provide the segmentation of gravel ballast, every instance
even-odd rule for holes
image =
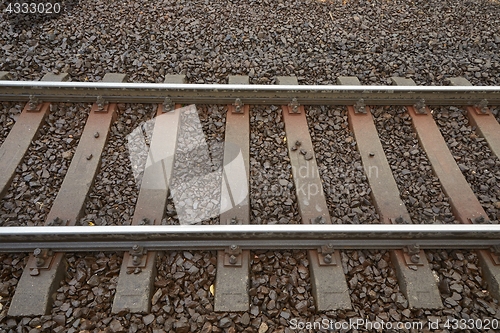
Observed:
[[[15,123],[19,117],[23,107],[21,103],[6,102],[2,102],[0,105],[0,145],[2,145]]]
[[[498,185],[500,180],[500,159],[492,153],[485,139],[481,137],[476,133],[475,129],[471,127],[465,115],[465,111],[455,107],[447,108],[435,108],[433,114],[443,136],[462,173],[471,187],[479,201],[488,215],[484,219],[490,219],[492,223],[498,223],[500,216],[500,186]]]
[[[178,131],[178,137],[171,182],[171,196],[173,201],[167,204],[166,213],[168,224],[219,224],[221,186],[224,149],[224,139],[226,108],[224,106],[200,105],[194,110],[185,110],[181,116],[181,124]]]
[[[148,121],[155,116],[156,106],[149,104],[118,104],[117,119],[111,126],[107,142],[101,157],[101,165],[86,203],[85,212],[80,221],[80,225],[127,225],[131,223],[140,186],[146,158],[147,156],[143,146],[150,138],[154,122]]]
[[[228,75],[249,75],[251,84],[274,84],[277,76],[296,75],[300,84],[335,84],[338,76],[357,76],[362,84],[390,84],[390,76],[410,77],[419,85],[447,85],[447,78],[463,76],[474,85],[500,85],[500,2],[487,0],[415,0],[324,0],[223,0],[213,1],[161,0],[150,4],[133,1],[72,0],[64,2],[68,10],[54,19],[44,18],[30,20],[28,15],[13,17],[5,12],[5,2],[0,5],[0,71],[8,71],[15,80],[39,80],[47,73],[68,72],[73,82],[100,81],[107,72],[127,73],[131,82],[163,82],[166,74],[185,74],[189,83],[227,83]],[[221,313],[213,312],[216,252],[167,252],[158,256],[151,314],[110,313],[123,253],[84,253],[68,255],[68,275],[60,286],[50,315],[39,317],[12,318],[5,315],[28,257],[24,254],[0,254],[0,332],[81,332],[176,332],[254,332],[263,333],[328,332],[324,328],[300,329],[301,323],[339,322],[362,319],[388,322],[440,321],[463,319],[500,320],[499,302],[490,295],[476,255],[473,251],[425,251],[439,285],[444,306],[441,310],[409,309],[387,251],[345,251],[340,255],[354,309],[321,313],[315,310],[306,251],[251,251],[249,312]],[[58,104],[22,162],[6,197],[0,201],[0,225],[42,225],[61,184],[79,140],[90,106],[82,104]],[[344,108],[305,107],[328,206],[334,223],[378,223],[353,136],[349,131]],[[278,106],[260,106],[251,108],[250,177],[251,223],[300,223],[281,112]],[[129,158],[124,135],[154,115],[154,106],[122,105],[107,148],[81,224],[129,224],[132,216],[145,157],[140,151],[135,165]],[[407,128],[405,115],[384,109],[377,124],[404,201],[415,223],[453,222],[447,202],[414,135]],[[434,116],[464,175],[494,224],[500,219],[499,162],[467,122],[459,108],[435,108]],[[210,163],[179,160],[176,170],[181,166],[199,176],[221,172],[226,109],[221,106],[198,106],[197,119],[186,117],[191,131],[203,132]],[[218,189],[206,186],[203,193],[189,193],[189,198],[199,196],[199,201],[183,199],[186,209],[183,213],[176,210],[173,196],[168,200],[164,224],[177,224],[186,221],[207,224],[218,223],[218,217],[203,218],[196,213],[204,202],[217,212]],[[0,144],[4,141],[25,103],[2,102],[0,109]],[[195,138],[186,135],[181,153],[194,152]],[[428,330],[399,330],[408,333],[421,332],[450,333],[455,331],[443,328]],[[499,108],[492,107],[493,115],[500,121]],[[340,179],[340,170],[353,170]],[[366,329],[336,331],[361,333]],[[412,139],[402,141],[398,131]],[[147,140],[150,127],[142,128]],[[417,189],[407,188],[416,182],[421,186]],[[187,184],[180,173],[178,184]]]
[[[292,177],[292,169],[285,140],[286,135],[280,107],[275,106],[258,106],[251,109],[250,116],[250,205],[251,209],[250,224],[300,224],[301,220],[297,205],[295,186]]]
[[[6,195],[0,202],[0,226],[27,225],[44,225],[46,217],[58,192],[75,151],[90,109],[90,105],[80,104],[60,103],[53,106],[40,131],[38,139],[34,140],[21,164],[17,167],[15,176]]]
[[[347,224],[357,224],[380,223],[378,214],[377,214],[371,198],[371,191],[366,174],[362,166],[360,154],[357,150],[354,135],[349,129],[346,109],[341,107],[334,108],[320,107],[306,107],[306,113],[307,119],[323,189],[331,217],[332,223]]]
[[[400,195],[409,213],[413,223],[419,224],[424,223],[459,223],[454,217],[450,207],[449,199],[443,191],[438,178],[434,174],[430,163],[424,151],[420,145],[416,134],[412,128],[412,120],[404,107],[380,107],[373,110],[376,127],[386,156],[399,189]]]
[[[365,84],[388,84],[390,76],[409,76],[418,84],[444,85],[447,77],[464,76],[475,85],[498,85],[500,81],[500,6],[497,1],[481,0],[469,1],[449,0],[445,1],[401,0],[388,2],[380,0],[366,1],[337,0],[333,1],[293,0],[282,1],[256,0],[237,1],[223,0],[215,2],[165,0],[146,5],[132,1],[71,0],[70,10],[54,19],[39,20],[37,24],[29,24],[28,16],[7,15],[2,4],[2,19],[0,25],[0,70],[9,71],[15,79],[29,80],[40,79],[46,72],[70,72],[74,81],[98,81],[108,72],[128,73],[132,82],[163,82],[165,74],[185,73],[190,83],[226,83],[228,75],[249,75],[252,83],[273,83],[276,75],[297,75],[301,84],[334,84],[337,76],[356,76]]]

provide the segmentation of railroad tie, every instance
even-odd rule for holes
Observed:
[[[358,107],[348,106],[348,113],[349,125],[355,137],[358,149],[372,192],[374,202],[382,223],[400,223],[404,221],[411,223],[411,219],[405,206],[400,197],[400,193],[385,154],[377,132],[370,108],[365,106]],[[391,258],[396,270],[399,284],[408,301],[410,308],[439,308],[443,307],[437,284],[423,250],[417,250],[420,259],[415,263],[407,260],[407,255],[401,250],[391,250]],[[361,85],[356,77],[338,77],[337,83],[343,85]],[[412,244],[408,244],[409,249]]]
[[[131,225],[150,224],[160,224],[165,211],[177,143],[178,134],[182,125],[181,120],[181,115],[184,110],[195,108],[191,106],[181,109],[179,105],[174,106],[174,111],[167,110],[170,106],[171,100],[158,105],[148,157]],[[129,252],[125,252],[121,267],[112,308],[112,313],[118,313],[124,310],[137,313],[149,313],[151,305],[151,300],[154,289],[154,282],[156,275],[156,262],[157,252],[149,251],[138,243],[131,248]],[[164,79],[166,83],[185,83],[185,76],[168,76]]]
[[[489,102],[485,99],[473,106],[466,106],[467,112],[467,116],[472,126],[476,127],[477,132],[485,139],[492,152],[500,159],[500,125],[495,118],[487,106]],[[464,78],[460,77],[455,78],[449,78],[450,85],[455,86],[472,86],[472,84]]]
[[[304,107],[300,105],[294,97],[290,104],[282,106],[282,114],[284,119],[287,144],[300,214],[303,224],[317,223],[330,224],[331,220],[325,198],[307,122]],[[319,250],[308,250],[312,288],[317,310],[323,311],[352,308],[350,297],[341,262],[340,252],[326,243]],[[297,77],[277,77],[277,84],[290,85],[298,85]],[[304,167],[307,172],[305,177],[301,171]],[[298,144],[301,149],[296,149]]]
[[[21,163],[29,148],[32,141],[36,139],[44,120],[48,114],[51,103],[47,103],[31,98],[31,101],[27,103],[17,121],[4,142],[0,148],[0,200],[5,195],[14,177],[17,166]],[[56,75],[49,73],[42,78],[42,81],[67,81],[70,76],[66,73]],[[7,72],[0,72],[0,80],[6,80],[10,77]]]
[[[412,122],[420,142],[427,155],[433,170],[440,182],[446,195],[450,198],[451,208],[458,221],[465,224],[476,223],[487,215],[459,168],[444,139],[428,107],[425,113],[416,113],[414,106],[406,106],[408,112],[411,116]],[[500,266],[495,254],[486,250],[478,250],[477,253],[488,284],[489,290],[492,295],[500,300]],[[493,143],[492,151],[495,144],[498,148],[498,137],[500,133],[500,129],[495,133],[494,128],[499,126],[493,116],[483,115],[478,115],[472,106],[468,108],[469,119],[475,119],[481,126],[483,135]],[[393,84],[402,85],[416,85],[411,79],[399,79],[393,79]],[[465,79],[455,78],[450,80],[453,85],[468,85]]]
[[[116,104],[108,104],[106,110],[100,110],[98,104],[94,103],[77,148],[60,189],[46,220],[45,225],[65,225],[74,226],[81,217],[88,193],[93,184],[100,162],[100,157],[107,141],[108,133],[116,111]],[[59,287],[60,282],[64,276],[67,264],[64,253],[51,253],[50,249],[41,249],[35,253],[37,257],[44,256],[43,260],[38,260],[32,253],[19,281],[8,312],[9,316],[32,316],[49,314],[53,301],[53,295]],[[126,76],[122,74],[111,75],[107,74],[102,81],[108,82],[125,81]],[[100,133],[99,137],[95,137],[96,132]]]
[[[236,103],[227,105],[226,125],[223,163],[224,167],[221,194],[221,204],[220,225],[234,225],[248,224],[250,219],[249,198],[249,146],[250,134],[249,105],[242,105],[241,101],[235,100]],[[248,293],[249,275],[250,251],[240,249],[236,246],[230,246],[227,250],[217,252],[217,269],[214,306],[215,311],[249,311],[249,297]],[[249,76],[229,76],[229,84],[249,84]]]

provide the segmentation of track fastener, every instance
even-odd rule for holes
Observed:
[[[484,223],[485,221],[485,219],[483,215],[481,215],[473,220],[475,221],[473,222],[478,223]]]
[[[40,270],[48,269],[49,268],[52,261],[53,255],[52,251],[50,249],[46,249],[36,248],[33,253],[34,261],[31,262],[29,267],[30,269],[30,275],[34,276],[38,276],[40,274]]]
[[[36,112],[40,111],[41,107],[41,104],[39,100],[34,95],[30,95],[29,97],[28,108],[27,110],[31,112]]]
[[[421,261],[420,252],[421,252],[420,248],[418,244],[411,244],[404,248],[404,253],[405,261],[408,266],[423,266],[423,264]]]
[[[487,99],[483,99],[476,105],[475,106],[478,111],[480,111],[477,113],[482,114],[487,114],[488,112],[488,101]]]
[[[325,224],[326,222],[325,218],[323,218],[325,217],[321,215],[311,219],[311,224]]]
[[[164,113],[172,111],[174,109],[174,105],[170,97],[165,97],[164,101],[163,102],[163,110],[162,110]]]
[[[236,98],[234,104],[233,104],[234,106],[233,113],[237,113],[239,114],[243,113],[243,108],[244,104],[242,102],[240,98]]]
[[[147,258],[146,253],[148,252],[143,248],[145,247],[140,246],[136,243],[129,252],[130,256],[127,267],[129,268],[133,268],[135,269],[134,273],[136,274],[140,272],[140,269],[137,273],[135,268],[142,268],[146,266]]]
[[[224,265],[225,266],[242,266],[242,252],[241,248],[237,245],[236,244],[232,244],[225,250]]]
[[[425,99],[421,98],[419,98],[414,105],[415,112],[418,114],[427,114],[426,108]]]
[[[145,217],[141,219],[138,224],[141,225],[150,225],[152,224],[152,220],[148,218]]]
[[[499,244],[491,247],[490,250],[491,257],[495,265],[500,266],[500,244]]]
[[[96,102],[97,107],[97,111],[102,112],[107,112],[108,110],[109,102],[105,100],[102,96],[98,96]]]
[[[487,219],[482,215],[478,216],[480,217],[471,218],[467,218],[468,221],[472,224],[487,224],[491,223],[491,221]]]
[[[86,157],[87,160],[91,160],[93,156],[94,155],[90,154]]]
[[[319,264],[320,266],[324,266],[328,265],[333,266],[337,265],[337,263],[334,256],[335,251],[333,246],[334,245],[330,243],[322,246],[317,250],[318,254],[318,258]]]
[[[94,138],[99,138],[100,134],[99,136],[99,132],[97,132],[94,134]]]
[[[356,103],[354,106],[355,112],[355,113],[359,113],[366,114],[366,105],[364,101],[364,99],[360,98]]]
[[[300,113],[299,106],[301,105],[298,102],[297,98],[293,98],[291,102],[288,106],[289,106],[289,113],[298,114]]]
[[[399,217],[395,218],[391,218],[389,219],[392,224],[411,224],[408,221],[403,218],[404,217],[400,215]]]
[[[46,224],[49,226],[59,226],[66,225],[67,221],[60,219],[62,218],[56,217],[55,218],[51,220]]]
[[[291,147],[291,151],[297,151],[298,149],[301,145],[302,143],[300,142],[302,141],[296,140],[295,144]]]

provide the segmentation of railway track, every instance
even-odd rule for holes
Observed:
[[[76,149],[65,154],[65,176],[45,214],[30,222],[30,216],[17,217],[14,208],[0,220],[4,227],[0,230],[1,252],[32,252],[12,296],[9,291],[8,317],[40,316],[50,313],[67,268],[64,252],[95,251],[124,251],[111,270],[119,274],[112,301],[111,313],[149,313],[158,302],[159,274],[168,269],[158,265],[160,251],[211,250],[218,252],[210,260],[215,281],[213,310],[220,312],[251,312],[261,292],[252,277],[253,267],[266,258],[250,250],[306,249],[308,255],[301,257],[301,274],[310,277],[310,291],[315,303],[296,302],[295,309],[313,307],[317,312],[352,310],[352,277],[346,278],[346,261],[342,250],[363,249],[389,250],[384,256],[394,268],[398,285],[409,309],[443,309],[443,279],[435,280],[434,256],[424,251],[430,249],[468,249],[476,256],[491,296],[499,300],[500,261],[498,257],[500,199],[500,125],[488,107],[500,105],[500,89],[496,87],[472,87],[462,78],[451,79],[448,87],[417,87],[411,80],[395,78],[391,87],[360,86],[356,78],[340,77],[337,86],[299,86],[293,77],[279,77],[277,86],[250,86],[246,77],[230,77],[228,85],[184,85],[182,76],[168,76],[164,85],[137,85],[122,83],[126,76],[115,74],[105,76],[103,83],[65,83],[65,75],[49,76],[39,82],[0,82],[0,99],[7,101],[29,101],[0,147],[0,193],[8,203],[19,199],[12,182],[18,182],[19,165],[28,164],[26,155],[55,102],[94,102],[82,129],[70,137]],[[117,147],[109,154],[108,138],[114,135],[113,122],[123,108],[121,103],[155,103],[155,108],[143,113],[155,113],[154,122],[128,123],[140,131],[129,137],[129,153],[135,181],[140,187],[133,209],[110,212],[132,226],[112,227],[112,220],[99,224],[95,215],[89,220],[89,203],[98,210],[106,182],[101,175],[112,170],[99,167],[125,147]],[[455,116],[465,116],[474,129],[468,138],[479,144],[488,170],[470,168],[476,160],[458,156],[454,149],[469,142],[446,130],[444,112],[436,109],[443,106],[466,107]],[[220,122],[210,124],[213,138],[206,138],[195,107],[180,105],[193,103],[226,104]],[[395,131],[413,148],[401,156],[390,148],[397,144],[384,139],[387,131]],[[417,175],[418,187],[431,187],[426,198],[414,197],[412,173]],[[260,108],[269,108],[275,115],[274,125],[264,120]],[[329,170],[326,165],[333,165],[341,158],[351,170]],[[316,149],[329,135],[338,139],[337,145]],[[346,109],[326,111],[315,105],[345,105]],[[476,171],[492,180],[484,184],[477,184]],[[269,208],[265,199],[281,198]],[[256,182],[263,182],[265,188],[254,191]],[[445,204],[432,205],[434,195]],[[36,187],[31,178],[23,180],[30,187]],[[387,109],[388,105],[402,106],[399,111]],[[285,169],[275,180],[273,170]],[[258,150],[252,145],[254,141],[263,142]],[[212,149],[207,149],[206,140],[213,140]],[[407,133],[397,125],[411,127]],[[218,153],[220,162],[211,165]],[[430,186],[425,177],[434,177]]]

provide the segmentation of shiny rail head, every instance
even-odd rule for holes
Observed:
[[[259,225],[252,224],[248,225],[138,225],[116,226],[32,226],[0,227],[0,237],[9,235],[66,234],[96,235],[101,234],[148,234],[152,233],[173,234],[179,233],[192,234],[232,234],[236,236],[250,233],[262,235],[267,234],[318,234],[322,233],[339,234],[355,234],[364,235],[376,233],[405,234],[411,236],[420,237],[431,233],[441,235],[453,233],[458,234],[470,233],[482,237],[490,233],[496,237],[500,234],[500,224],[381,224],[370,224],[366,225],[346,224],[272,224]]]
[[[98,95],[111,103],[163,103],[166,97],[173,103],[190,104],[194,103],[203,104],[224,104],[233,103],[237,97],[243,104],[262,105],[281,105],[288,104],[294,99],[301,105],[354,105],[361,97],[367,105],[413,105],[417,100],[424,99],[427,105],[475,105],[486,99],[489,105],[500,105],[500,86],[364,86],[350,85],[346,86],[336,85],[251,85],[219,84],[195,84],[84,82],[12,81],[0,81],[0,101],[20,101],[29,100],[30,95],[47,102],[96,102]]]
[[[32,251],[37,248],[47,248],[57,251],[67,252],[78,251],[128,251],[136,244],[151,250],[220,250],[236,245],[244,249],[316,249],[321,246],[330,245],[336,249],[398,249],[417,244],[423,249],[487,249],[500,245],[500,225],[401,225],[373,224],[371,225],[193,225],[173,226],[151,225],[127,226],[78,226],[6,227],[0,228],[0,252],[15,252]]]
[[[0,81],[0,91],[7,88],[53,88],[86,89],[104,89],[159,90],[185,90],[234,91],[251,91],[255,92],[264,91],[274,91],[278,92],[297,91],[305,92],[309,91],[313,92],[333,92],[331,91],[344,92],[350,91],[359,92],[426,92],[430,93],[449,92],[491,92],[500,93],[500,86],[406,86],[378,85],[249,85],[227,84],[189,84],[167,83],[138,83],[96,82],[64,82],[42,81]]]

